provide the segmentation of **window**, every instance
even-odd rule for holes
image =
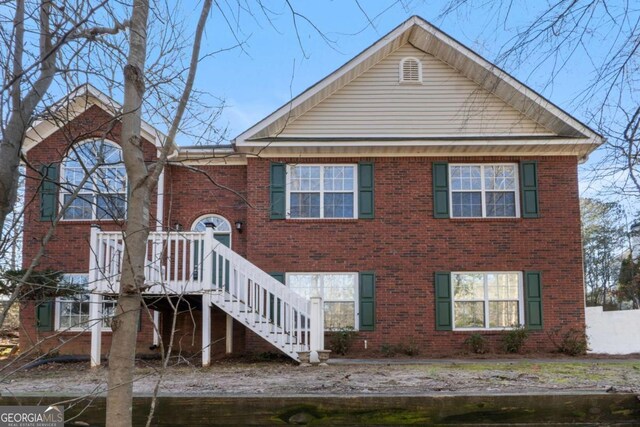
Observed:
[[[449,169],[451,187],[450,198],[452,217],[478,218],[487,217],[495,218],[506,217],[519,217],[517,182],[518,184],[517,168],[516,164],[493,164],[491,165],[451,165]]]
[[[206,231],[206,223],[214,223],[214,233],[231,233],[231,226],[228,220],[220,216],[216,215],[206,215],[199,218],[193,223],[191,230],[201,232]]]
[[[357,186],[355,165],[288,165],[288,173],[289,181],[287,187],[287,210],[289,218],[355,218],[357,210],[355,193]]]
[[[412,57],[408,57],[401,60],[399,69],[400,79],[399,77],[400,83],[418,83],[422,82],[422,66],[421,62],[417,59]]]
[[[66,204],[78,186],[82,185],[80,191],[64,213],[64,220],[121,219],[125,218],[127,182],[126,175],[120,147],[113,143],[102,140],[91,140],[79,144],[71,148],[67,156],[62,163],[61,203]],[[88,173],[88,179],[81,185]]]
[[[351,328],[356,329],[357,321],[356,303],[357,297],[357,274],[353,273],[286,273],[286,284],[295,292],[308,299],[314,296],[319,296],[323,298],[325,318],[325,329],[329,330],[343,328]]]
[[[56,322],[56,329],[61,330],[82,330],[87,329],[91,326],[89,322],[90,318],[90,305],[88,287],[88,274],[65,274],[62,279],[62,287],[66,284],[87,288],[87,292],[69,296],[62,297],[57,299]],[[103,328],[110,329],[111,323],[117,302],[115,298],[107,297],[103,297],[102,315],[103,317]]]
[[[522,274],[518,272],[491,272],[487,273],[452,273],[453,301],[453,316],[455,329],[474,329],[509,328],[522,323],[523,315],[523,307],[521,302],[522,292]]]

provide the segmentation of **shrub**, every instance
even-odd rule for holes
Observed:
[[[392,357],[398,354],[403,354],[407,356],[417,356],[420,352],[419,348],[413,345],[395,344],[382,344],[381,351],[384,357]]]
[[[584,331],[572,328],[560,336],[558,328],[548,333],[550,339],[558,352],[571,356],[584,355],[589,350],[587,337]]]
[[[487,352],[487,344],[486,339],[482,335],[478,333],[474,333],[465,340],[464,343],[466,345],[470,352],[477,354],[483,354]]]
[[[330,336],[329,341],[330,350],[335,354],[346,355],[351,347],[354,339],[355,339],[356,333],[352,327],[344,327],[330,332]]]
[[[514,328],[505,332],[503,339],[503,347],[505,352],[510,353],[519,353],[524,345],[527,338],[530,332],[523,326],[519,325],[518,326],[514,326]]]

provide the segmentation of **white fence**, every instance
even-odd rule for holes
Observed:
[[[625,354],[640,353],[640,310],[604,311],[602,307],[586,307],[586,316],[587,334],[589,341],[590,353],[612,354]]]

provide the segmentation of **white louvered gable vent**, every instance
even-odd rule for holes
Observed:
[[[400,83],[418,83],[422,82],[422,66],[420,61],[415,58],[409,57],[401,60],[400,65]]]

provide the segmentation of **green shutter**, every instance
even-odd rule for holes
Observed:
[[[541,273],[538,271],[528,271],[524,273],[525,277],[525,323],[527,328],[537,330],[542,329],[543,325],[542,298],[542,290]]]
[[[452,330],[452,309],[451,286],[451,276],[450,272],[435,272],[435,306],[436,330]]]
[[[449,208],[448,162],[435,162],[432,164],[433,180],[433,214],[434,218],[450,218]]]
[[[285,219],[286,215],[286,164],[271,162],[270,179],[270,219]]]
[[[50,221],[55,220],[57,203],[58,175],[58,166],[55,164],[51,164],[47,165],[41,165],[40,172],[42,176],[42,182],[40,188],[40,221]]]
[[[275,272],[271,272],[273,273],[269,273],[273,278],[277,280],[283,284],[285,284],[285,273]],[[269,321],[273,323],[274,319],[273,312],[274,314],[274,307],[275,299],[274,295],[270,295],[270,310],[269,308],[270,313],[270,317]],[[278,315],[278,320],[280,317],[281,303],[279,300],[278,303],[277,309]],[[279,322],[277,326],[280,326]]]
[[[376,279],[375,272],[361,272],[359,275],[359,330],[364,331],[373,331],[375,328],[375,315]]]
[[[54,301],[50,300],[41,303],[36,306],[36,325],[38,331],[53,331],[53,319]]]
[[[520,169],[522,205],[522,218],[535,218],[539,217],[538,181],[537,165],[537,161],[522,161],[520,164]]]
[[[358,217],[361,219],[374,219],[374,164],[370,162],[362,162],[358,164]]]

